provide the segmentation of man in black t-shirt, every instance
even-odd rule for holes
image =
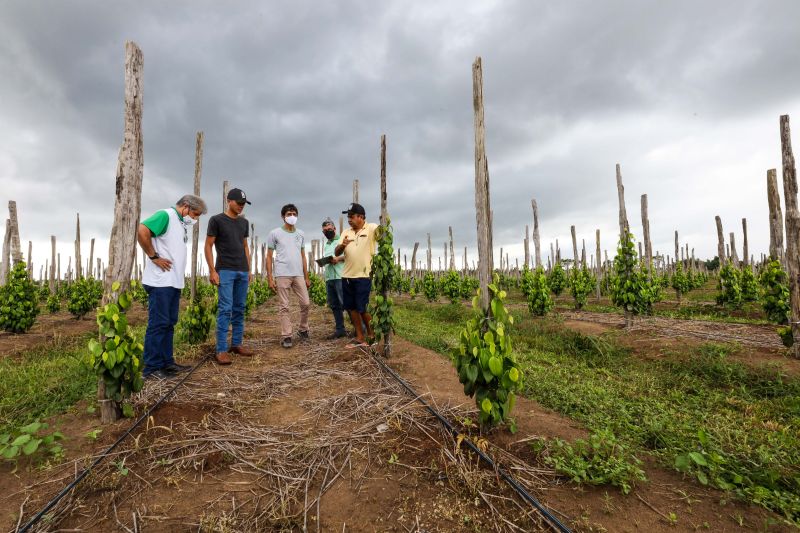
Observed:
[[[216,336],[216,362],[222,365],[232,364],[232,360],[227,351],[244,356],[253,356],[252,352],[242,346],[244,330],[244,317],[249,280],[250,251],[248,246],[249,228],[248,222],[241,214],[245,205],[252,203],[247,200],[244,192],[236,188],[230,190],[227,196],[228,204],[227,210],[210,218],[208,225],[205,246],[205,256],[210,274],[210,282],[218,287],[218,306]],[[228,328],[232,325],[231,343],[228,345]],[[214,264],[212,253],[212,246],[216,249],[217,258]]]

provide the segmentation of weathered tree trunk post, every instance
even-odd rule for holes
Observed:
[[[449,269],[455,272],[455,265],[454,244],[452,226],[448,226],[449,233],[450,261]]]
[[[742,267],[748,267],[750,263],[749,257],[749,253],[747,231],[747,223],[746,218],[742,218],[743,236],[743,246]]]
[[[51,254],[49,280],[49,288],[51,294],[55,294],[56,290],[56,237],[53,235],[51,235]]]
[[[780,120],[780,136],[781,140],[784,199],[786,207],[786,259],[790,284],[790,294],[791,314],[790,323],[794,342],[792,348],[792,352],[795,358],[800,358],[800,248],[800,213],[798,209],[798,188],[795,163],[791,142],[789,115],[781,115]]]
[[[227,200],[228,193],[230,189],[230,184],[228,180],[224,180],[223,182],[222,211],[223,213],[227,211],[228,207],[228,198]]]
[[[715,218],[718,240],[718,248],[719,268],[721,269],[724,265],[726,260],[725,245],[723,229],[720,216],[716,215]]]
[[[33,270],[32,255],[32,241],[29,241],[28,251],[27,258],[27,270],[29,278],[32,279]]]
[[[359,203],[359,182],[358,178],[353,180],[352,196],[353,200],[351,200],[355,203]]]
[[[637,244],[638,244],[638,255],[640,263],[644,261],[644,259],[642,243],[640,240]]]
[[[533,214],[533,219],[534,223],[533,230],[534,249],[535,263],[535,268],[541,266],[541,258],[539,225],[538,216],[538,205],[535,199],[532,199],[531,202]]]
[[[387,187],[386,164],[386,137],[385,134],[380,137],[380,199],[381,207],[380,224],[387,227],[389,223],[389,215],[387,209]],[[391,357],[391,331],[384,332],[383,355],[387,358]],[[382,289],[382,295],[384,299],[388,299],[388,287],[384,286]],[[452,230],[451,232],[451,254],[452,252]]]
[[[481,58],[477,57],[472,67],[473,79],[473,98],[475,145],[475,196],[478,257],[478,276],[480,287],[480,306],[485,314],[491,314],[490,301],[491,301],[488,286],[492,281],[493,261],[490,214],[491,210],[488,167],[485,150],[485,132],[483,94],[482,65]]]
[[[74,244],[75,248],[75,277],[76,281],[82,279],[83,275],[82,269],[81,248],[80,223],[79,212],[76,216],[76,236]]]
[[[730,258],[731,262],[734,267],[739,268],[739,261],[738,254],[735,243],[735,236],[733,232],[729,232],[730,242]]]
[[[340,215],[339,222],[339,234],[341,234],[344,230],[344,216],[342,215]]]
[[[570,228],[572,240],[573,248],[573,263],[572,268],[579,268],[580,262],[578,254],[575,226],[573,224]]]
[[[87,271],[86,274],[88,277],[93,278],[95,277],[93,273],[94,254],[95,238],[90,239],[90,253]]]
[[[680,256],[679,253],[679,235],[677,230],[675,230],[675,252],[676,264]],[[681,303],[681,291],[678,289],[676,289],[676,294],[678,305],[682,304]],[[675,269],[677,269],[677,264]]]
[[[769,213],[770,236],[769,253],[772,258],[781,261],[785,269],[784,254],[784,243],[783,218],[777,180],[776,169],[771,169],[767,171],[767,182]]]
[[[601,259],[601,250],[600,233],[600,229],[596,229],[596,273],[596,299],[599,301],[601,298],[601,283],[603,276],[603,271]]]
[[[192,232],[192,241],[190,293],[190,300],[193,304],[197,299],[197,274],[198,258],[199,236],[200,232],[198,224],[194,224]],[[201,186],[202,168],[203,153],[204,135],[203,130],[196,133],[196,147],[194,171],[193,194],[200,197]]]
[[[585,239],[582,239],[581,258],[581,267],[584,268],[587,266],[587,256],[586,252]]]
[[[652,243],[650,233],[648,206],[648,199],[647,194],[641,194],[641,213],[643,229],[643,239],[645,247],[645,252],[646,264],[652,277],[652,262],[653,258],[652,247]]]
[[[432,250],[431,237],[430,233],[427,233],[427,245],[428,243],[427,252],[427,271],[431,273],[432,267]]]
[[[102,261],[100,257],[96,259],[97,269],[97,279],[103,279]],[[141,275],[137,278],[137,280],[141,281]]]
[[[416,258],[419,245],[419,242],[415,242],[412,254],[412,258],[411,263],[412,267],[412,271],[411,275],[413,279],[416,279],[417,275],[417,265]]]
[[[103,304],[116,301],[120,293],[126,291],[129,286],[138,226],[140,220],[143,158],[142,126],[142,79],[143,59],[141,51],[135,43],[126,41],[124,140],[120,149],[118,167],[116,175],[116,189],[113,224],[110,237],[107,272],[104,277],[104,288]],[[119,408],[113,401],[105,397],[105,382],[99,378],[98,383],[98,395],[102,423],[110,423],[119,418]],[[113,290],[114,282],[119,282],[119,290]]]
[[[6,273],[10,272],[10,267],[15,265],[23,261],[20,236],[19,231],[19,226],[16,202],[14,201],[9,201],[9,214],[8,225],[10,237],[10,255],[11,259],[9,268]]]
[[[624,193],[624,187],[622,182],[621,169],[620,164],[616,163],[616,181],[618,194],[619,214],[620,244],[624,240],[629,232],[629,225],[626,212]],[[625,317],[625,327],[628,328],[633,326],[633,316],[631,312],[626,309],[624,313]]]
[[[554,247],[552,242],[550,242],[550,263],[549,267],[551,270],[554,265],[555,267],[555,256]]]
[[[10,271],[10,244],[11,238],[10,223],[10,219],[6,219],[5,229],[2,253],[2,261],[0,261],[0,286],[4,286],[6,284],[8,275]]]

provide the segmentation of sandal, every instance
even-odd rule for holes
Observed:
[[[368,346],[369,345],[364,342],[358,341],[354,339],[354,340],[350,341],[345,347],[348,349],[363,348],[367,348]]]

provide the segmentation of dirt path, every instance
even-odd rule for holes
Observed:
[[[342,341],[320,341],[332,327],[328,312],[315,308],[312,317],[312,341],[288,350],[280,349],[274,309],[266,305],[249,321],[246,343],[258,352],[254,358],[237,357],[231,368],[205,363],[110,460],[105,461],[42,525],[44,530],[121,531],[448,531],[534,531],[543,529],[536,515],[472,455],[458,449],[453,438],[443,433],[439,424],[380,371],[368,354],[345,349]],[[537,436],[572,439],[586,435],[578,424],[522,398],[515,409],[519,432],[496,431],[488,437],[489,451],[542,501],[562,513],[562,519],[577,531],[692,531],[706,526],[715,531],[732,531],[759,528],[770,515],[762,509],[731,502],[721,505],[722,493],[702,488],[646,461],[649,481],[627,497],[609,487],[576,487],[537,464],[526,441]],[[91,456],[105,448],[132,423],[127,419],[104,429],[97,442],[85,437],[90,428],[99,427],[95,416],[80,410],[51,421],[67,435],[67,462],[46,469],[0,464],[0,502],[9,512],[0,517],[0,531],[13,530],[21,507],[27,519],[75,475]],[[472,401],[464,396],[450,362],[438,355],[398,338],[390,364],[454,422],[475,416]],[[150,383],[135,402],[140,413],[166,391],[169,383]],[[669,512],[675,512],[676,525],[669,525]]]

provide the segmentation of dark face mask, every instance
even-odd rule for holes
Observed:
[[[336,235],[336,234],[335,230],[327,230],[323,231],[323,233],[329,240],[334,238]]]

